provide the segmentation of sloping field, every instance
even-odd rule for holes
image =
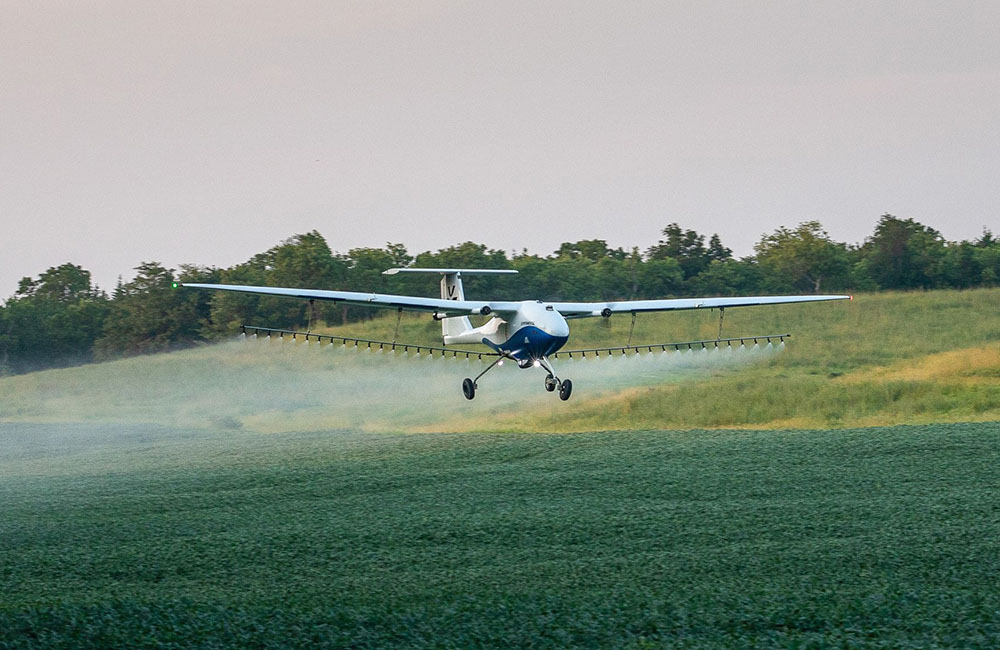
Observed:
[[[64,647],[410,647],[997,647],[1000,643],[1000,427],[995,423],[825,431],[648,431],[561,435],[402,435],[334,431],[274,435],[132,426],[3,424],[0,439],[0,648]]]
[[[0,379],[0,420],[27,422],[148,422],[187,427],[242,429],[265,432],[316,431],[338,428],[390,431],[572,431],[647,428],[821,428],[941,422],[1000,420],[1000,289],[859,296],[852,302],[732,309],[726,314],[725,335],[793,333],[787,347],[728,348],[649,354],[620,358],[557,360],[557,372],[574,380],[574,397],[566,404],[542,390],[542,371],[505,366],[487,374],[473,403],[460,396],[461,379],[481,372],[486,362],[434,358],[274,340],[235,342],[168,354]],[[718,325],[717,313],[686,312],[639,316],[632,342],[649,343],[715,338]],[[628,339],[628,317],[574,321],[569,347],[620,345]],[[399,341],[437,344],[440,326],[427,317],[403,318]],[[329,332],[391,340],[396,319],[391,315]]]
[[[787,348],[754,347],[559,362],[560,371],[578,386],[567,403],[542,390],[542,372],[505,367],[487,377],[473,403],[460,396],[460,380],[484,367],[477,361],[413,357],[280,341],[237,341],[169,354],[0,379],[0,648],[77,647],[788,647],[997,647],[1000,643],[1000,467],[999,290],[863,296],[850,303],[732,310],[725,329],[730,334],[794,333]],[[655,342],[711,338],[718,324],[714,314],[685,313],[640,318],[633,340]],[[574,347],[621,343],[628,335],[628,319],[574,324]],[[404,318],[400,340],[434,342],[435,324]],[[395,319],[383,318],[351,328],[374,338],[391,338]],[[918,423],[927,425],[855,428],[859,424]]]
[[[575,431],[614,428],[819,428],[920,423],[1000,420],[1000,289],[858,296],[853,302],[736,310],[726,314],[726,331],[735,334],[790,332],[795,335],[785,350],[748,366],[732,370],[723,363],[700,374],[663,373],[662,380],[608,392],[567,411],[524,414],[500,414],[487,424],[470,417],[450,422],[451,430]],[[635,341],[704,339],[715,336],[716,319],[695,312],[640,318]],[[586,344],[627,336],[628,320],[605,327],[591,322],[575,329]],[[701,355],[708,360],[719,352]]]

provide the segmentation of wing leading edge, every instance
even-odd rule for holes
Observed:
[[[494,312],[511,313],[518,311],[519,303],[506,301],[449,300],[440,298],[328,290],[197,283],[183,283],[178,286],[262,295],[281,296],[373,307],[434,313],[443,316],[484,315]],[[633,313],[783,304],[853,299],[848,295],[801,295],[797,296],[776,296],[697,298],[596,302],[548,302],[566,318],[580,318],[610,315],[616,313]]]

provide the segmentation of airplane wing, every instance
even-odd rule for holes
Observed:
[[[609,316],[615,313],[634,313],[713,308],[724,308],[745,306],[768,305],[835,300],[853,299],[848,295],[801,295],[797,296],[720,297],[716,298],[695,298],[598,302],[552,302],[553,307],[567,318],[581,318],[597,316]]]
[[[516,312],[520,303],[505,301],[459,300],[361,292],[237,285],[190,283],[178,283],[178,286],[264,295],[281,296],[373,307],[435,313],[441,316],[485,315],[495,312],[502,314]],[[565,318],[579,318],[610,315],[616,313],[630,313],[780,304],[848,299],[853,297],[846,295],[805,295],[801,296],[782,296],[695,298],[599,302],[550,302]]]
[[[179,283],[177,286],[263,295],[292,297],[310,300],[320,300],[353,305],[436,313],[442,316],[485,315],[494,311],[493,304],[503,308],[507,303],[493,303],[486,301],[450,300],[435,298],[359,292],[238,285],[188,283]]]

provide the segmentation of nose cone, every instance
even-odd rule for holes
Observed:
[[[522,307],[524,318],[544,333],[556,337],[569,337],[569,326],[563,315],[554,309],[551,305],[547,305],[541,302],[525,302]]]
[[[559,311],[553,311],[545,313],[547,317],[544,330],[550,335],[558,337],[569,337],[569,324]]]
[[[557,311],[548,308],[541,302],[522,303],[522,308],[513,320],[519,327],[502,347],[518,359],[535,359],[552,354],[565,344],[569,335],[569,327],[565,318]]]

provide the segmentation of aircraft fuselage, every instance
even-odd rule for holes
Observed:
[[[474,328],[469,324],[467,328],[453,334],[447,332],[444,337],[445,345],[477,343],[483,343],[505,356],[521,361],[533,361],[551,354],[560,349],[567,342],[569,335],[569,326],[564,316],[550,304],[539,301],[523,301],[518,304],[516,311],[503,313],[504,318],[495,316],[484,325]]]
[[[507,323],[506,332],[514,332],[502,341],[493,341],[501,351],[518,360],[536,360],[554,353],[565,345],[569,336],[569,325],[561,313],[548,304],[538,301],[523,301],[519,309]]]

